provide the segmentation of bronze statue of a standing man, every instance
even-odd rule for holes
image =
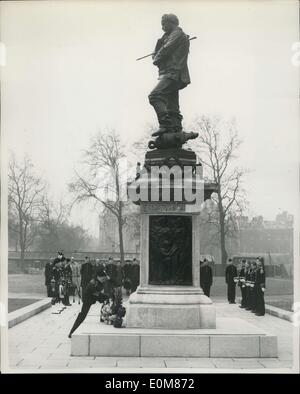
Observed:
[[[159,82],[149,95],[149,103],[153,106],[158,118],[159,126],[159,130],[151,135],[153,136],[160,136],[165,133],[182,131],[182,116],[180,112],[179,101],[179,91],[187,86],[190,82],[190,78],[187,63],[190,43],[189,42],[189,36],[185,34],[179,26],[179,21],[176,15],[172,14],[163,14],[161,22],[162,28],[165,33],[157,42],[155,49],[155,53],[153,56],[153,64],[157,66],[159,70]]]

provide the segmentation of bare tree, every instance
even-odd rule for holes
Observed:
[[[203,116],[196,121],[196,128],[199,133],[199,138],[193,142],[193,149],[197,152],[205,166],[204,168],[209,178],[213,180],[217,185],[217,192],[212,195],[212,199],[216,207],[208,211],[208,218],[209,222],[216,225],[217,229],[216,234],[219,235],[222,265],[225,265],[228,257],[226,245],[226,240],[228,236],[233,234],[236,229],[236,216],[241,214],[246,204],[244,191],[242,187],[242,181],[245,173],[245,169],[234,166],[234,161],[241,142],[239,138],[234,120],[228,123],[223,122],[220,118],[214,117]]]
[[[98,216],[101,222],[101,231],[103,232],[104,236],[101,242],[101,244],[104,248],[104,250],[109,251],[114,251],[119,248],[119,238],[114,230],[117,223],[116,216],[111,213],[108,209],[104,209],[102,213]]]
[[[15,213],[11,209],[8,213],[8,239],[9,249],[13,248],[15,250],[13,251],[18,251],[19,247],[19,228],[18,219]]]
[[[39,223],[39,235],[37,245],[38,249],[50,251],[61,248],[60,241],[60,229],[66,222],[67,208],[61,201],[57,204],[49,200],[48,196],[45,195],[42,200],[38,219]]]
[[[18,238],[21,253],[20,264],[23,269],[25,252],[32,244],[37,235],[37,222],[42,202],[45,189],[45,184],[42,179],[34,174],[33,165],[30,159],[26,156],[19,164],[16,160],[15,156],[12,155],[9,162],[8,183],[8,193],[9,215],[13,218],[15,218],[15,224],[12,229],[16,234]]]
[[[124,256],[124,250],[123,229],[126,222],[126,216],[124,213],[124,185],[122,179],[121,159],[125,158],[124,149],[119,137],[115,132],[111,132],[99,133],[92,140],[89,149],[85,151],[84,155],[85,159],[84,163],[87,170],[85,174],[79,174],[76,170],[76,179],[69,184],[69,189],[75,196],[74,202],[80,202],[91,199],[99,203],[112,213],[117,220],[118,226],[119,247],[121,260],[122,264],[125,261]]]

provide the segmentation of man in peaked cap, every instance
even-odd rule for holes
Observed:
[[[231,304],[235,304],[236,288],[236,284],[234,280],[237,276],[237,269],[235,265],[233,263],[232,258],[228,259],[228,263],[225,272],[225,279],[227,286],[227,294],[228,302]]]
[[[103,292],[104,288],[104,284],[109,278],[104,270],[100,268],[96,271],[95,278],[90,281],[86,287],[82,295],[83,303],[81,311],[78,315],[70,332],[68,336],[70,338],[75,330],[76,330],[85,319],[90,309],[91,305],[97,302],[102,303],[108,298]]]
[[[213,275],[212,268],[209,266],[206,258],[204,258],[203,262],[200,262],[200,285],[203,290],[205,296],[210,297],[210,289],[212,285],[213,281]]]
[[[94,268],[88,256],[86,256],[84,262],[81,267],[80,270],[81,279],[82,295],[84,292],[86,287],[90,281],[93,277],[94,273]]]

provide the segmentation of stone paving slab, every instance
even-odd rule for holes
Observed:
[[[141,368],[166,368],[166,364],[164,359],[160,358],[154,358],[149,357],[145,358],[141,358]]]
[[[280,361],[266,360],[264,361],[259,361],[260,364],[265,368],[292,368],[292,361]]]
[[[9,346],[10,351],[9,356],[10,368],[23,373],[34,372],[41,373],[46,370],[61,372],[69,371],[71,373],[86,371],[92,372],[94,367],[95,372],[101,371],[110,372],[121,370],[125,372],[144,369],[148,371],[152,369],[171,371],[187,371],[187,369],[200,370],[209,370],[228,369],[246,371],[256,370],[260,372],[270,370],[287,369],[292,367],[292,343],[293,327],[291,323],[269,315],[258,317],[241,309],[236,305],[231,305],[220,302],[216,304],[217,310],[217,316],[226,318],[230,317],[242,319],[258,329],[278,336],[278,358],[254,358],[207,358],[151,357],[147,358],[135,357],[70,357],[70,340],[66,337],[81,307],[74,304],[59,315],[53,315],[50,308],[13,327],[8,330]],[[99,305],[95,304],[93,308],[95,314],[99,313]]]
[[[236,368],[247,369],[263,369],[264,367],[260,362],[255,360],[248,361],[242,360],[238,360],[240,361],[233,361],[233,364],[231,364],[232,369],[233,368],[238,367]],[[217,361],[214,363],[217,364]],[[223,363],[226,364],[226,362]]]
[[[117,366],[121,368],[141,368],[142,366],[142,359],[140,358],[127,358],[129,359],[117,360]]]
[[[202,359],[198,360],[190,359],[189,361],[188,359],[188,368],[216,368],[216,367],[212,359],[204,360]]]

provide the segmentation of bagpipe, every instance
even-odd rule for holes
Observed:
[[[50,290],[52,295],[54,295],[56,290],[56,282],[53,276],[50,282]]]
[[[71,279],[67,277],[63,276],[59,278],[58,285],[58,290],[59,298],[62,299],[68,294],[68,288],[71,284]]]
[[[239,286],[244,287],[246,286],[245,283],[246,282],[245,277],[237,276],[239,277],[234,277],[234,279],[233,279],[235,283]]]
[[[253,288],[254,288],[255,284],[255,282],[250,280],[246,280],[245,283],[246,287]]]
[[[233,279],[235,283],[244,288],[245,287],[254,287],[255,282],[254,281],[246,280],[246,278],[245,277],[237,276],[238,277],[234,277],[234,279]]]

